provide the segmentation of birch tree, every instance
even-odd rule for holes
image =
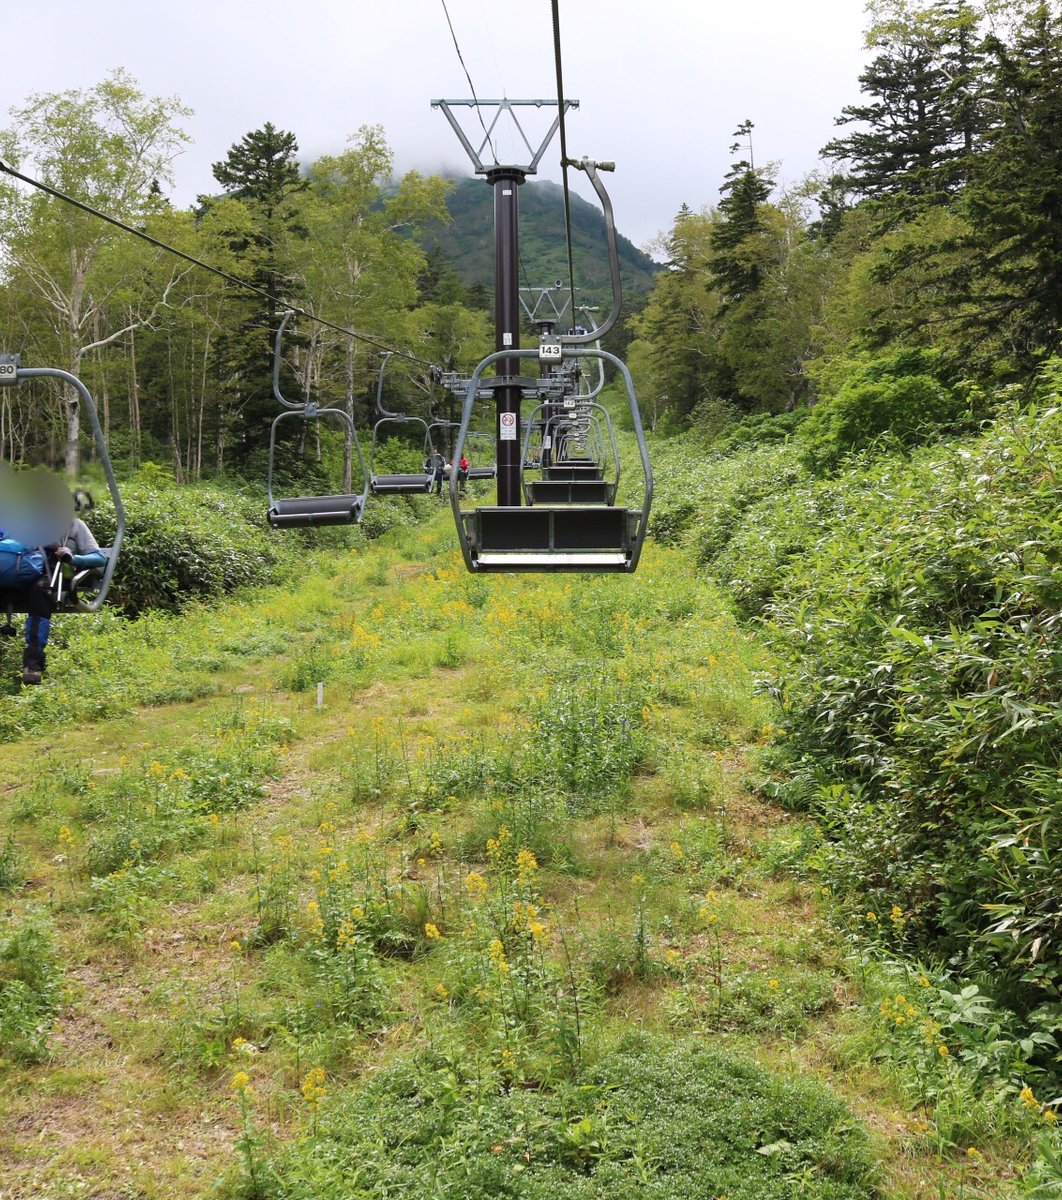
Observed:
[[[118,69],[93,88],[32,95],[23,106],[12,110],[14,124],[0,135],[0,152],[8,163],[76,199],[126,221],[143,225],[164,207],[160,187],[171,181],[170,166],[188,138],[175,122],[190,114],[176,98],[146,97],[128,74]],[[126,303],[108,303],[115,288],[128,289],[128,274],[100,268],[106,251],[127,234],[49,195],[5,181],[0,188],[0,260],[9,290],[39,299],[46,326],[37,333],[32,350],[78,375],[83,357],[129,336],[132,331],[151,323],[168,303],[170,288],[180,272],[173,266],[160,282],[154,270],[148,272],[158,290],[125,297]],[[64,389],[61,401],[66,434],[65,467],[71,475],[79,470],[80,409],[74,389]],[[137,248],[141,261],[158,257]],[[120,253],[123,259],[134,252],[131,247]]]

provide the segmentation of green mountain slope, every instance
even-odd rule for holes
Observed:
[[[479,282],[492,289],[494,277],[493,190],[480,178],[458,179],[447,201],[452,221],[430,225],[421,239],[427,252],[437,251],[450,262],[466,286]],[[520,191],[520,249],[522,264],[521,284],[540,288],[568,278],[563,209],[563,193],[559,185],[546,181],[524,183]],[[609,273],[604,218],[597,208],[573,193],[571,197],[573,244],[576,288],[581,290],[580,300],[605,305],[610,297]],[[619,243],[622,279],[625,293],[645,292],[660,266],[620,234]]]

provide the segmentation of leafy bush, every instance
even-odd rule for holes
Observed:
[[[820,400],[798,434],[806,467],[815,472],[833,470],[846,455],[877,443],[886,449],[917,444],[938,437],[943,430],[953,430],[967,410],[963,398],[943,384],[933,372],[935,352],[923,350],[900,350],[886,357],[871,360],[852,371],[835,396]]]
[[[320,1110],[315,1137],[297,1140],[275,1170],[285,1197],[327,1200],[358,1194],[537,1200],[610,1200],[646,1194],[685,1200],[781,1200],[798,1193],[809,1200],[866,1200],[878,1194],[865,1136],[842,1105],[821,1086],[774,1075],[751,1062],[707,1049],[695,1042],[634,1037],[606,1056],[599,1066],[555,1091],[510,1089],[485,1064],[462,1057],[428,1056],[377,1073],[365,1086],[343,1092]]]
[[[822,853],[828,883],[865,893],[880,910],[898,904],[911,914],[910,934],[916,941],[981,961],[991,956],[1013,1008],[1034,1009],[1062,965],[1062,924],[1057,903],[1062,887],[1058,834],[1062,813],[1059,761],[1062,658],[1057,649],[1058,612],[1062,606],[1062,411],[1009,411],[980,441],[918,452],[909,462],[883,461],[845,489],[845,514],[799,556],[793,556],[771,615],[770,639],[782,662],[778,686],[793,754],[838,783],[818,787],[818,805],[831,841]]]
[[[753,447],[728,456],[700,448],[686,440],[673,439],[654,448],[654,470],[666,483],[656,498],[650,520],[650,532],[655,539],[666,544],[693,544],[701,561],[708,563],[724,548],[748,509],[767,496],[784,489],[800,477],[802,469],[795,455],[784,446]]]
[[[148,482],[137,478],[121,487],[128,525],[111,593],[116,604],[133,614],[148,608],[175,609],[192,598],[220,595],[246,585],[267,583],[275,578],[285,549],[280,535],[271,532],[265,521],[265,499],[213,484],[177,487],[158,483],[158,472],[151,472]],[[91,527],[102,545],[110,541],[115,531],[115,513],[108,499],[90,517]]]
[[[807,408],[798,408],[788,412],[775,414],[759,413],[746,415],[726,426],[712,441],[712,449],[722,453],[732,453],[737,450],[789,441],[813,411]]]

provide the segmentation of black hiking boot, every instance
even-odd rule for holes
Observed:
[[[23,685],[37,685],[41,684],[46,663],[44,652],[35,647],[28,645],[24,648],[22,680]]]

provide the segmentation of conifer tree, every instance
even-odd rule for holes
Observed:
[[[225,159],[213,165],[213,175],[228,197],[243,204],[250,220],[233,225],[230,247],[245,266],[248,281],[267,295],[258,297],[245,293],[233,297],[241,318],[216,341],[215,366],[221,382],[231,390],[239,417],[237,456],[243,460],[262,446],[276,406],[272,394],[273,339],[279,322],[279,309],[296,301],[298,288],[293,269],[291,247],[294,240],[306,236],[297,201],[309,185],[299,174],[297,138],[268,122],[231,147]]]
[[[755,254],[750,254],[750,240],[763,231],[764,223],[760,207],[770,196],[772,186],[764,171],[756,169],[754,165],[752,137],[753,123],[748,119],[736,129],[734,137],[747,140],[749,156],[733,163],[720,190],[723,198],[718,207],[718,223],[713,233],[709,266],[726,301],[737,301],[758,290],[761,282],[761,266]],[[740,139],[731,146],[731,152],[737,152],[741,147]]]
[[[1062,17],[1045,3],[1025,18],[1010,45],[991,37],[985,44],[994,66],[989,99],[996,118],[983,152],[977,156],[963,207],[972,226],[971,242],[978,293],[975,315],[967,322],[982,333],[1003,334],[1009,349],[1025,367],[1059,345],[1062,322],[1062,124]]]
[[[868,35],[868,45],[878,52],[860,77],[861,90],[869,102],[845,107],[836,123],[858,127],[827,144],[822,155],[846,162],[845,184],[858,197],[883,202],[888,219],[905,218],[927,205],[946,202],[963,177],[957,161],[972,152],[978,131],[978,107],[973,83],[976,72],[974,45],[975,18],[963,0],[913,13],[903,4],[880,6],[879,19]]]

